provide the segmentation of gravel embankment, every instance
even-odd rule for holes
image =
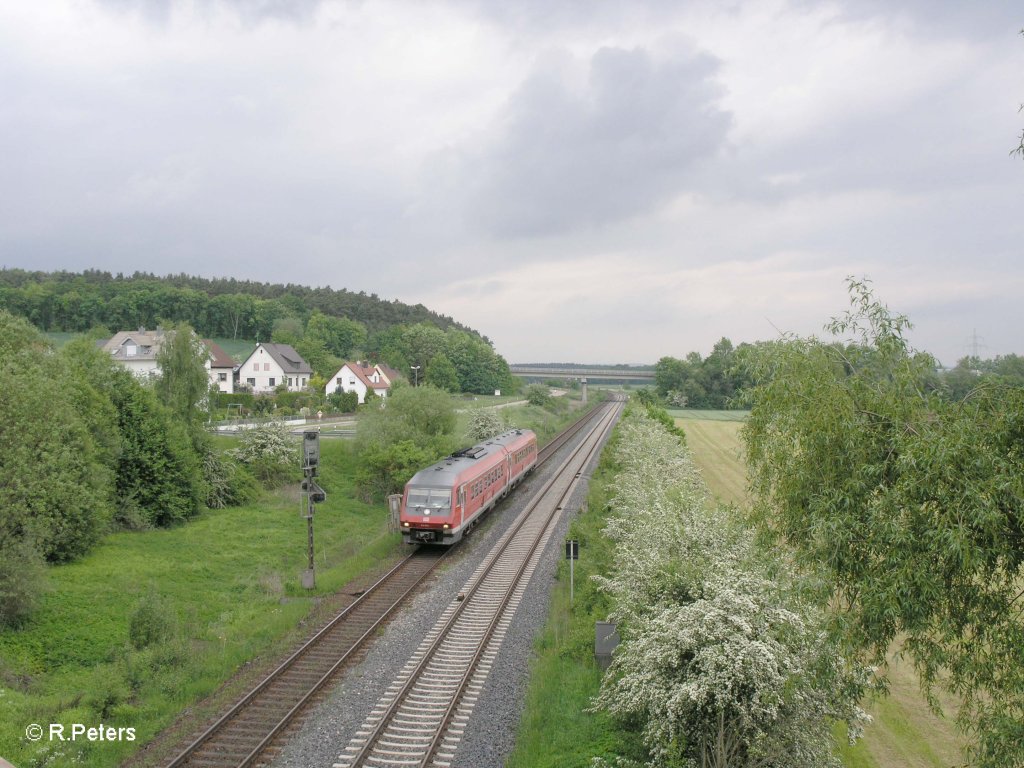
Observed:
[[[459,546],[453,560],[431,581],[380,634],[361,663],[344,673],[321,706],[307,716],[301,732],[295,735],[272,764],[272,768],[307,768],[332,765],[382,694],[450,602],[454,599],[480,562],[552,471],[549,465],[542,468],[490,516],[490,520]],[[546,622],[550,590],[559,558],[564,556],[564,539],[572,514],[582,505],[586,495],[586,480],[578,486],[549,541],[543,560],[535,572],[471,718],[467,732],[456,754],[453,768],[500,768],[514,745],[535,638]]]

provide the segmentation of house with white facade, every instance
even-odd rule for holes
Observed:
[[[328,382],[326,388],[326,395],[341,392],[357,392],[360,404],[365,403],[367,391],[371,391],[378,396],[386,397],[390,390],[393,383],[400,376],[395,370],[380,364],[371,365],[358,361],[344,363],[337,373]]]
[[[202,342],[209,352],[205,365],[212,385],[216,386],[220,392],[229,393],[234,393],[234,374],[236,366],[234,361],[221,347],[211,340],[203,338]]]
[[[100,346],[110,354],[114,360],[128,369],[139,378],[148,379],[158,377],[161,373],[157,358],[164,344],[172,338],[173,331],[166,332],[161,329],[150,331],[141,328],[136,331],[121,331]],[[226,352],[211,340],[200,340],[208,352],[204,362],[211,384],[217,386],[220,391],[233,393],[235,362]]]
[[[313,374],[311,366],[288,344],[260,343],[239,367],[238,372],[239,384],[245,384],[255,393],[273,392],[281,384],[286,385],[288,391],[299,391],[306,388]]]
[[[110,353],[113,359],[140,378],[152,378],[159,375],[157,356],[166,338],[163,330],[148,331],[140,327],[137,331],[123,331],[116,334],[102,345],[102,349]]]

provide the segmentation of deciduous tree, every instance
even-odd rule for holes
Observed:
[[[850,338],[845,345],[792,336],[761,347],[752,360],[759,385],[751,394],[752,411],[745,432],[751,481],[757,498],[755,518],[763,531],[793,545],[803,560],[821,569],[833,594],[834,628],[864,659],[882,662],[894,641],[912,659],[927,690],[945,685],[962,699],[957,721],[973,738],[974,763],[989,768],[1019,766],[1024,735],[1024,625],[1021,605],[1024,555],[1024,390],[999,386],[980,386],[960,402],[944,398],[928,385],[935,361],[913,351],[904,337],[910,321],[876,301],[867,282],[850,280],[852,310],[828,325],[829,332]]]
[[[427,368],[425,378],[426,382],[448,392],[459,392],[459,379],[458,374],[454,366],[445,354],[441,352],[434,356]]]

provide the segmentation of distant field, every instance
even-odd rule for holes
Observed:
[[[702,421],[714,421],[743,422],[747,417],[750,411],[742,410],[710,410],[688,409],[669,409],[668,412],[673,418],[689,421],[699,420]]]
[[[219,338],[211,339],[238,363],[243,362],[256,347],[256,342],[248,340]]]
[[[742,424],[737,420],[699,420],[676,417],[676,425],[684,429],[689,447],[693,454],[694,460],[700,469],[709,488],[714,496],[722,501],[742,506],[747,504],[746,484],[747,480],[742,455],[743,444],[739,434]],[[714,411],[705,413],[726,414],[735,412]]]
[[[454,394],[451,398],[455,408],[460,411],[465,410],[473,410],[504,405],[514,402],[521,402],[525,400],[524,396],[520,395],[503,395],[499,396],[489,395],[472,395]]]
[[[59,348],[61,347],[69,341],[82,334],[67,332],[47,332],[43,334]]]
[[[892,658],[889,673],[891,689],[889,696],[866,706],[876,721],[867,729],[865,739],[854,747],[841,746],[840,752],[844,765],[850,768],[946,768],[966,762],[960,750],[961,740],[951,721],[937,717],[930,711],[919,690],[916,676],[910,663]],[[713,495],[720,500],[742,506],[748,503],[739,423],[747,414],[741,411],[704,411],[672,410],[677,425],[685,430],[689,447]],[[711,414],[708,418],[696,417],[700,413]],[[949,701],[943,703],[949,710]]]

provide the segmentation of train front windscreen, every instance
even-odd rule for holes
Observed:
[[[451,494],[450,489],[413,488],[409,492],[406,510],[407,514],[425,515],[442,513],[448,514],[451,509]]]

